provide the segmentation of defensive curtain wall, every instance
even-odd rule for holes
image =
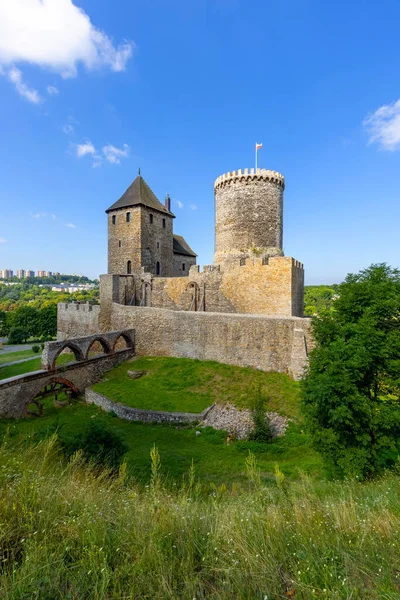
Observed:
[[[85,389],[101,379],[104,373],[126,360],[134,354],[134,332],[128,329],[83,337],[76,337],[65,341],[51,342],[46,343],[42,357],[42,370],[6,379],[0,381],[0,418],[18,418],[24,415],[29,404],[33,402],[39,393],[46,388],[52,389],[56,383],[64,389],[71,390],[75,393],[83,392]],[[67,349],[73,352],[75,360],[61,366],[56,365],[57,357]],[[102,347],[104,353],[92,357],[88,354],[97,341]],[[118,349],[120,340],[124,341],[124,348]]]
[[[182,311],[148,307],[130,306],[118,301],[110,301],[108,294],[106,299],[100,306],[88,311],[88,305],[59,304],[58,315],[58,335],[60,340],[74,337],[80,330],[80,322],[78,316],[81,313],[87,331],[90,327],[93,333],[104,332],[115,329],[135,329],[135,350],[137,354],[152,356],[169,356],[210,360],[238,366],[247,366],[267,371],[287,372],[296,379],[300,378],[307,363],[307,353],[312,342],[309,324],[309,320],[296,317],[217,313],[189,310]],[[118,276],[106,276],[105,282],[111,285],[114,277],[114,293],[118,292]]]

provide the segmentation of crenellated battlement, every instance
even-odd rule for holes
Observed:
[[[280,185],[284,190],[285,184],[284,176],[278,172],[265,169],[257,169],[251,168],[252,169],[245,168],[247,169],[241,169],[223,174],[216,179],[214,185],[214,190],[223,187],[232,183],[240,182],[247,183],[252,181],[265,180]]]
[[[100,310],[100,306],[98,305],[93,305],[89,303],[84,303],[72,302],[66,303],[58,303],[59,310],[65,310],[63,311],[69,310],[70,311],[90,312],[94,310]]]

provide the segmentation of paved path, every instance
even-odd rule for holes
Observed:
[[[0,364],[0,369],[4,367],[12,366],[13,365],[26,362],[29,361],[34,360],[40,357],[41,356],[40,354],[35,356],[11,362],[5,363]]]
[[[4,346],[0,350],[0,356],[4,354],[6,354],[14,352],[18,352],[22,351],[29,350],[32,348],[33,343],[29,344],[11,345],[9,345]],[[2,341],[1,338],[0,341]]]

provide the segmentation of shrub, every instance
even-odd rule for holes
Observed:
[[[118,468],[122,461],[123,455],[127,452],[129,448],[119,431],[101,420],[94,420],[81,432],[72,437],[67,438],[63,437],[63,432],[59,432],[59,439],[65,455],[69,457],[77,451],[82,450],[83,454],[86,459],[108,467],[114,469]]]
[[[250,440],[261,442],[269,442],[273,437],[268,417],[266,413],[268,398],[262,395],[260,388],[259,387],[253,403],[252,416],[254,427],[249,437]]]
[[[32,346],[32,351],[35,353],[39,353],[40,350],[40,346],[36,344]]]

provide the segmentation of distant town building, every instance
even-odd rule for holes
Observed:
[[[46,275],[46,271],[42,270],[40,270],[37,272],[37,276],[40,277],[45,277]]]
[[[93,284],[75,284],[65,283],[63,284],[58,284],[51,287],[52,291],[62,292],[69,293],[73,293],[82,291],[86,291],[94,289],[96,286]]]
[[[0,271],[0,277],[3,279],[9,279],[13,277],[13,271],[14,270],[4,269]]]
[[[48,271],[46,271],[45,274],[46,277],[52,277],[52,272]]]
[[[31,270],[26,270],[25,272],[25,276],[26,278],[30,278],[35,277],[35,272]]]
[[[25,271],[26,270],[20,269],[18,270],[17,271],[17,278],[21,279],[25,277],[26,276]]]
[[[56,277],[60,276],[62,274],[59,272],[53,272],[53,276]]]

